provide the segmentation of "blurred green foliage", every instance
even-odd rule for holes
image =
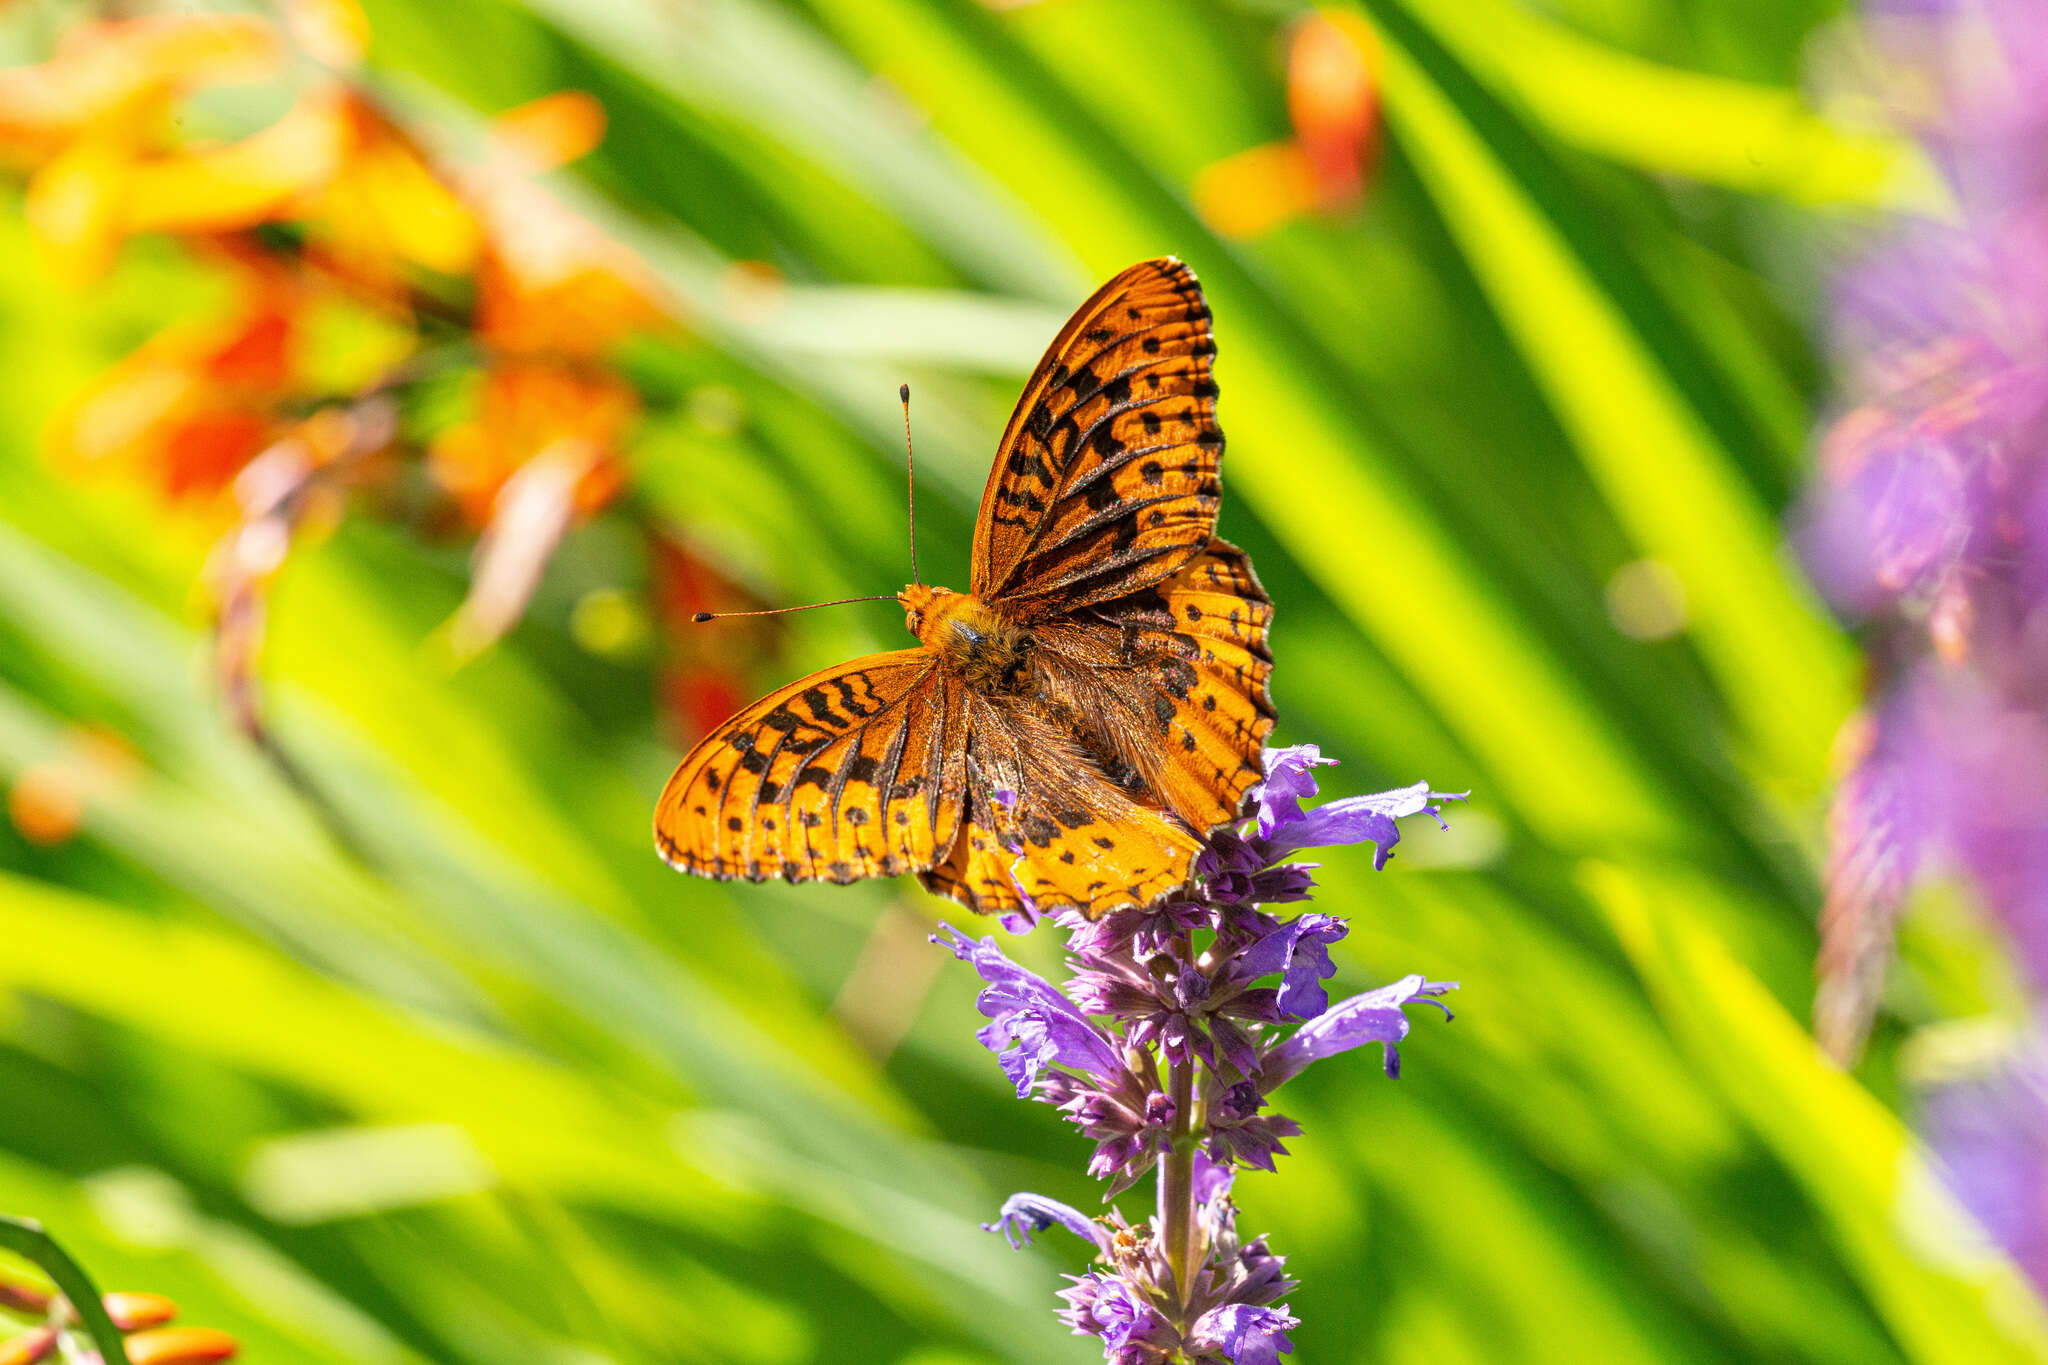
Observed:
[[[890,590],[906,578],[896,384],[914,385],[927,576],[961,585],[975,498],[1019,381],[1073,303],[1130,260],[1177,253],[1200,272],[1218,320],[1229,537],[1248,547],[1275,600],[1279,737],[1339,755],[1338,792],[1414,781],[1474,792],[1450,836],[1418,831],[1384,874],[1349,852],[1323,867],[1321,908],[1353,917],[1336,985],[1357,989],[1413,970],[1461,980],[1455,1024],[1419,1023],[1398,1084],[1361,1058],[1321,1068],[1282,1096],[1307,1131],[1278,1174],[1239,1183],[1247,1224],[1292,1258],[1300,1362],[1990,1362],[2048,1353],[2037,1308],[1995,1257],[1959,1253],[1895,1110],[1891,1059],[1904,1026],[1977,1007],[1977,947],[1919,940],[1905,997],[1854,1077],[1827,1068],[1806,1034],[1827,750],[1853,702],[1854,654],[1788,564],[1779,533],[1823,383],[1808,340],[1819,237],[1926,190],[1909,151],[1822,121],[1794,95],[1803,45],[1835,7],[1804,0],[1367,0],[1381,48],[1382,145],[1361,209],[1229,241],[1191,207],[1204,168],[1287,134],[1285,31],[1300,11],[1276,0],[1052,0],[995,11],[969,0],[371,0],[368,82],[457,143],[492,113],[567,86],[602,100],[610,135],[558,188],[645,259],[684,306],[688,336],[640,345],[627,361],[650,403],[626,504],[571,535],[521,628],[459,672],[422,646],[463,595],[462,551],[362,517],[295,554],[276,586],[266,673],[278,733],[356,829],[366,857],[346,850],[224,721],[204,679],[203,530],[119,481],[76,482],[35,453],[58,404],[164,323],[203,305],[203,269],[163,242],[134,242],[103,286],[67,291],[37,269],[16,200],[0,214],[0,783],[47,761],[81,725],[125,736],[139,770],[88,802],[77,838],[43,847],[0,825],[0,1208],[46,1222],[105,1285],[156,1289],[242,1337],[251,1361],[981,1362],[1089,1359],[1051,1316],[1071,1244],[1014,1254],[975,1226],[1020,1187],[1087,1204],[1083,1143],[1042,1106],[1018,1104],[973,1038],[972,982],[920,938],[940,909],[909,885],[737,888],[676,877],[653,857],[646,825],[666,770],[646,649],[593,656],[570,630],[583,593],[647,585],[619,518],[657,517],[773,602]],[[761,684],[900,638],[895,607],[793,616]],[[1624,634],[1628,590],[1677,583],[1685,629]],[[1,14],[11,58],[37,58],[52,12],[30,3]],[[730,269],[767,261],[787,280],[772,311],[742,305]]]

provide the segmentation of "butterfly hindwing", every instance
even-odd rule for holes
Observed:
[[[1157,586],[1036,629],[1054,697],[1071,696],[1109,752],[1108,775],[1149,794],[1195,830],[1205,833],[1240,816],[1244,795],[1262,776],[1261,755],[1275,718],[1267,687],[1273,665],[1266,640],[1273,610],[1243,551],[1217,538],[1203,552]]]
[[[985,489],[974,543],[972,592],[1028,621],[1142,590],[1170,576],[1205,546],[1213,532],[1220,495],[1219,468],[1224,439],[1214,416],[1213,339],[1210,314],[1193,271],[1177,260],[1161,259],[1134,264],[1107,283],[1074,315],[1045,354],[1010,418]]]
[[[794,682],[750,706],[703,740],[672,776],[656,809],[655,834],[663,857],[682,869],[717,878],[845,881],[928,869],[952,848],[960,816],[967,740],[963,690],[943,673],[929,653],[916,649],[869,656]]]
[[[1270,604],[1242,550],[1216,539],[1205,550],[1157,586],[1035,627],[1034,683],[1027,699],[971,697],[967,795],[959,830],[948,857],[924,877],[927,886],[982,911],[1073,908],[1093,918],[1117,906],[1148,903],[1186,883],[1201,834],[1239,817],[1246,792],[1263,775],[1259,756],[1274,719],[1268,693]]]
[[[949,896],[980,913],[1009,913],[1030,904],[1035,910],[1076,909],[1093,918],[1119,905],[1147,904],[1184,883],[1199,843],[1183,824],[1154,805],[1108,781],[1092,755],[1038,709],[1002,699],[971,698],[967,794],[959,829],[948,857],[921,878],[928,889]]]

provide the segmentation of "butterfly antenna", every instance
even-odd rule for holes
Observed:
[[[909,410],[910,390],[906,382],[900,386],[899,395],[903,410],[906,445],[906,458],[909,480],[909,517],[910,545],[914,584],[922,584],[918,570],[917,545],[915,530],[915,495],[914,454],[911,439]]]
[[[802,605],[758,610],[723,612],[698,612],[692,615],[692,622],[699,624],[721,619],[740,617],[755,617],[870,601],[896,600],[894,593],[855,597]]]

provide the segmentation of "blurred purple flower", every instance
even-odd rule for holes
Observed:
[[[1819,469],[1800,519],[1799,545],[1821,587],[1873,640],[1870,704],[1845,735],[1850,760],[1830,822],[1831,849],[1815,1029],[1831,1052],[1846,1059],[1860,1049],[1889,962],[1896,918],[1916,879],[1934,870],[1972,879],[2041,987],[2048,987],[2048,638],[2048,121],[2048,7],[2037,0],[1876,0],[1866,10],[1867,47],[1895,72],[1900,107],[1951,185],[1957,212],[1943,222],[1907,220],[1843,272],[1834,289],[1833,320],[1843,411],[1819,440]]]
[[[1924,1100],[1923,1123],[1929,1143],[1954,1194],[1983,1229],[2043,1291],[2048,1291],[2048,1053],[2037,1036],[2026,1051],[1995,1071],[1935,1088]]]

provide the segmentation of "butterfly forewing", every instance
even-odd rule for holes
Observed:
[[[922,649],[869,656],[793,683],[749,707],[702,741],[672,777],[656,808],[655,837],[664,858],[682,869],[717,878],[845,881],[928,869],[952,848],[960,818],[966,743],[963,692]]]
[[[1177,260],[1163,259],[1136,264],[1112,279],[1076,313],[1045,354],[1010,419],[984,494],[974,547],[972,591],[1027,620],[1057,615],[1149,587],[1173,574],[1206,545],[1215,527],[1223,437],[1213,414],[1217,390],[1210,368],[1215,349],[1208,310],[1193,272]]]

